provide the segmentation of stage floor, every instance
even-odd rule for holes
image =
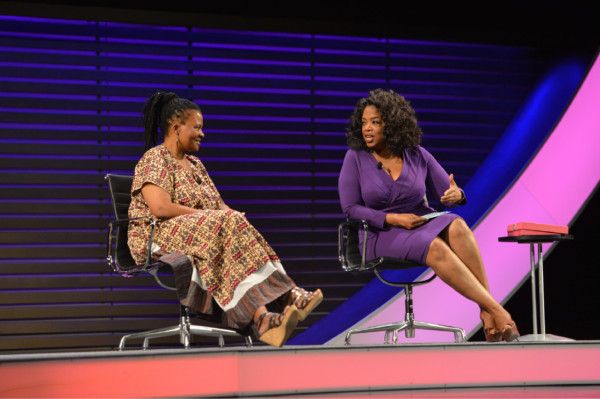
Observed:
[[[559,341],[547,342],[436,344],[357,345],[336,347],[324,346],[290,346],[279,349],[262,346],[244,347],[139,350],[0,355],[0,397],[62,397],[237,397],[305,397],[350,398],[367,397],[390,398],[421,397],[476,398],[569,398],[600,397],[600,341]]]

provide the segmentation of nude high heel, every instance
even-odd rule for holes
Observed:
[[[503,339],[502,333],[498,332],[492,333],[491,331],[493,328],[484,329],[484,333],[486,342],[499,342]]]
[[[516,340],[518,341],[518,339],[520,335],[518,330],[514,322],[505,327],[501,334],[503,339],[508,342],[510,342]]]

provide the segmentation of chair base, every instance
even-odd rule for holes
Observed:
[[[398,339],[398,333],[404,330],[406,338],[414,338],[416,329],[452,332],[456,343],[462,343],[466,342],[466,333],[462,328],[431,323],[415,321],[414,318],[412,292],[413,290],[413,283],[392,283],[385,280],[375,269],[375,273],[381,281],[389,285],[400,285],[405,287],[405,316],[404,321],[359,329],[350,330],[347,334],[345,339],[346,345],[350,345],[350,338],[352,334],[385,331],[384,343],[389,345],[389,335],[392,334],[392,343],[397,345]]]
[[[377,332],[381,331],[385,332],[384,343],[389,344],[389,335],[392,334],[392,342],[397,345],[399,332],[404,331],[407,338],[414,338],[416,329],[453,332],[455,343],[466,342],[466,334],[462,328],[415,321],[414,319],[412,294],[413,287],[429,283],[437,276],[434,272],[430,277],[416,281],[390,281],[383,276],[381,271],[388,269],[396,270],[416,268],[427,268],[425,264],[417,263],[409,260],[382,256],[366,261],[368,234],[368,223],[364,220],[348,220],[338,225],[338,256],[344,270],[349,271],[364,271],[371,270],[382,283],[393,287],[404,288],[405,300],[405,321],[358,329],[349,330],[345,338],[346,345],[350,345],[351,335],[360,333]],[[363,233],[362,252],[359,248],[359,235]]]
[[[452,332],[454,333],[454,339],[456,343],[463,343],[467,341],[465,332],[462,328],[435,324],[408,319],[401,322],[386,324],[382,325],[350,330],[346,335],[345,341],[346,345],[350,345],[351,335],[354,334],[385,331],[384,344],[390,344],[389,337],[392,333],[392,344],[398,344],[398,333],[404,330],[406,338],[414,338],[416,329],[430,330]]]
[[[120,341],[118,348],[119,352],[123,350],[128,339],[144,338],[142,349],[147,351],[150,339],[169,336],[180,335],[180,343],[184,345],[185,349],[190,349],[190,339],[192,335],[203,336],[211,336],[218,337],[218,342],[220,347],[224,346],[224,336],[230,336],[241,337],[243,336],[234,330],[212,327],[192,325],[187,314],[187,309],[182,308],[179,324],[175,326],[156,329],[148,331],[130,334],[123,336]],[[247,348],[253,345],[250,336],[244,336]]]

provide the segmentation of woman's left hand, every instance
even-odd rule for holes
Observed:
[[[446,205],[460,203],[463,199],[463,193],[456,184],[454,180],[453,174],[450,174],[449,178],[450,182],[450,186],[448,190],[446,190],[440,200],[442,204]]]
[[[232,210],[241,214],[244,216],[245,216],[245,212],[241,212],[234,210],[227,205],[222,199],[220,205],[220,210],[224,210],[227,211]]]
[[[220,210],[231,210],[231,208],[222,200],[221,199],[220,206]]]

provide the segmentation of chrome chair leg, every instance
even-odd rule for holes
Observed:
[[[377,332],[385,331],[384,340],[384,344],[389,344],[390,333],[392,336],[392,344],[398,344],[398,333],[404,331],[406,338],[414,338],[416,329],[450,332],[454,333],[454,339],[455,343],[462,343],[466,342],[466,333],[462,328],[449,326],[417,321],[414,320],[412,297],[412,286],[407,286],[405,294],[405,317],[404,321],[400,322],[349,330],[345,338],[345,344],[350,346],[351,335],[360,333]]]
[[[118,350],[121,351],[124,349],[126,341],[129,339],[144,338],[144,345],[143,349],[147,349],[148,340],[154,338],[159,337],[176,335],[180,333],[180,326],[175,326],[173,327],[169,327],[163,328],[137,333],[129,334],[122,337],[119,345]]]
[[[142,349],[147,351],[149,344],[149,340],[155,338],[179,335],[180,342],[186,349],[190,349],[191,335],[203,336],[212,336],[218,338],[218,343],[221,348],[225,346],[224,336],[240,337],[241,335],[235,331],[227,329],[214,327],[203,326],[199,326],[191,324],[187,309],[182,307],[179,325],[126,335],[121,338],[118,349],[120,351],[124,350],[127,339],[144,338]],[[252,347],[253,343],[249,336],[245,336],[246,347]]]
[[[401,328],[406,322],[401,322],[399,323],[392,323],[388,324],[369,327],[358,329],[353,329],[349,331],[346,335],[345,341],[346,345],[350,345],[351,335],[360,333],[375,332],[386,332],[386,341],[389,337],[389,333]]]
[[[179,327],[180,325],[180,343],[184,345],[185,349],[189,349],[190,345],[190,325],[189,314],[186,308],[181,317]]]
[[[458,343],[462,343],[466,342],[466,335],[465,330],[461,328],[424,322],[415,321],[414,323],[415,329],[431,330],[438,331],[451,332],[454,334],[455,342]]]
[[[347,332],[345,339],[345,345],[351,345],[351,336],[355,334],[374,332],[385,332],[384,341],[385,344],[390,344],[389,336],[392,335],[392,344],[398,344],[398,333],[404,331],[406,338],[414,338],[416,329],[450,332],[454,333],[454,339],[455,343],[462,343],[467,342],[465,330],[461,328],[417,321],[403,321],[403,322],[381,325],[358,329],[353,329]]]
[[[179,335],[181,343],[188,349],[190,348],[190,340],[192,335],[205,336],[214,336],[218,338],[220,347],[224,347],[224,336],[233,336],[238,337],[241,335],[234,331],[225,329],[201,326],[190,325],[186,327],[185,325],[179,325],[177,326],[169,327],[143,332],[126,335],[122,337],[118,348],[121,352],[124,348],[127,340],[139,338],[144,338],[143,346],[143,350],[147,350],[149,345],[149,340],[155,338]],[[246,346],[251,347],[253,344],[251,338],[246,336],[245,338]]]

